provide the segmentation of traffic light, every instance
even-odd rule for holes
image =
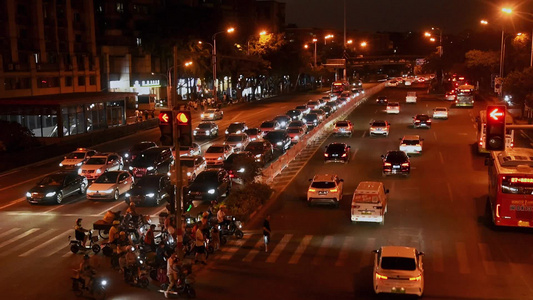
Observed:
[[[161,111],[158,118],[159,118],[159,125],[161,133],[160,141],[161,141],[162,146],[173,146],[173,122],[172,111],[168,110],[164,111]]]
[[[178,132],[178,137],[180,146],[188,146],[188,147],[192,146],[193,139],[192,128],[192,119],[190,111],[178,111],[175,116],[176,116],[175,125],[176,123],[176,129]]]
[[[486,129],[485,140],[486,149],[490,151],[500,151],[505,149],[505,145],[506,123],[505,121],[506,117],[506,107],[501,105],[493,105],[487,107],[486,125]]]

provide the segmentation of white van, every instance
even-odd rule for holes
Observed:
[[[416,92],[407,92],[406,101],[406,103],[412,103],[416,104],[417,100],[417,97]]]
[[[378,182],[362,181],[358,186],[354,192],[352,200],[351,213],[351,222],[378,222],[384,225],[384,218],[387,211],[387,194],[390,190],[385,190],[382,182]]]

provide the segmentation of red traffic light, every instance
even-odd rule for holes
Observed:
[[[161,112],[158,117],[160,122],[160,124],[168,124],[170,122],[171,118],[171,114],[167,112]]]
[[[187,114],[187,113],[182,112],[178,112],[177,116],[176,114],[176,119],[178,123],[178,125],[186,125],[190,122],[190,118]]]
[[[505,112],[499,107],[492,108],[488,113],[491,120],[498,121],[504,120],[505,116]]]

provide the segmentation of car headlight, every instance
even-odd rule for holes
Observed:
[[[239,130],[235,133],[238,134],[242,133],[241,132],[241,130]]]
[[[31,193],[29,192],[27,192],[26,195],[26,197],[31,197]]]
[[[278,146],[283,144],[281,143],[283,142],[277,142],[276,145],[278,145]]]
[[[216,159],[218,160],[223,160],[223,157],[221,156]]]
[[[303,123],[304,122],[308,122],[307,121],[305,118],[302,118]]]
[[[205,135],[210,135],[212,133],[209,131],[204,132],[207,134]]]
[[[98,174],[102,173],[102,170],[100,169],[96,169],[96,173]]]
[[[197,130],[194,130],[193,133],[193,135],[197,135]]]
[[[79,167],[80,166],[84,163],[82,162],[78,162],[80,163],[75,164],[75,166]]]
[[[295,138],[294,139],[298,140],[299,138],[299,136],[297,135],[293,137]]]
[[[215,193],[215,189],[209,189],[208,192],[208,194],[214,194]]]
[[[112,187],[111,189],[106,189],[108,190],[101,191],[101,193],[108,194],[112,193],[113,191]]]
[[[280,122],[282,123],[279,125],[284,126],[286,125],[286,122]]]
[[[215,114],[211,114],[208,116],[212,118],[214,115]]]
[[[80,174],[82,174],[82,170],[80,169],[78,169],[78,174],[82,175]]]
[[[225,130],[225,134],[228,134],[230,132],[227,130]]]
[[[127,154],[126,152],[124,155],[125,158],[128,158],[129,156],[128,152]]]
[[[256,158],[260,158],[261,156],[261,154],[259,154],[255,155]]]
[[[129,170],[133,170],[133,167],[131,166],[129,166]]]
[[[61,167],[63,167],[63,164],[61,163],[58,165]]]
[[[102,280],[101,283],[102,286],[106,286],[107,285],[107,281],[106,280]]]
[[[191,172],[186,172],[188,173],[185,175],[190,176],[193,174]]]
[[[241,168],[236,172],[240,173],[244,173],[245,172],[245,168]]]
[[[242,147],[242,143],[239,143],[235,146],[238,147]]]
[[[50,192],[45,195],[45,197],[52,197],[56,195],[56,194],[55,190],[54,192]]]
[[[128,198],[131,196],[130,193],[125,193],[125,197]]]
[[[151,166],[146,168],[148,169],[146,170],[150,171],[154,170],[154,167]]]
[[[156,195],[153,193],[150,193],[146,194],[146,197],[152,198]]]
[[[204,118],[204,114],[201,114],[201,118]]]

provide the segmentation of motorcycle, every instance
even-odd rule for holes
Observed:
[[[227,216],[226,219],[226,224],[222,226],[219,227],[220,232],[221,236],[231,236],[235,235],[236,238],[239,239],[243,238],[244,232],[241,230],[242,226],[242,222],[237,220],[236,219],[235,217],[231,216]],[[221,238],[221,242],[222,244],[222,240]]]
[[[148,271],[143,260],[138,260],[136,265],[131,266],[124,269],[124,276],[125,282],[131,285],[138,286],[142,288],[147,288],[149,284]]]
[[[71,252],[75,254],[79,252],[81,249],[81,251],[85,251],[92,250],[95,254],[99,253],[101,249],[100,245],[96,244],[98,240],[98,236],[93,236],[92,234],[92,230],[90,230],[89,233],[88,241],[88,245],[83,246],[81,241],[80,241],[76,239],[71,239],[71,236],[68,236],[70,247]]]
[[[191,271],[190,267],[185,274],[182,274],[176,283],[173,288],[169,293],[183,297],[184,296],[191,299],[196,297],[196,292],[193,286],[195,282],[195,278]],[[160,286],[160,292],[164,292],[168,289],[169,283],[165,283]]]
[[[105,299],[106,295],[107,280],[102,278],[95,277],[92,281],[92,286],[85,286],[85,280],[79,276],[78,270],[74,270],[78,275],[71,277],[72,283],[72,289],[74,293],[77,297],[81,297],[85,293],[86,293],[98,300]]]

